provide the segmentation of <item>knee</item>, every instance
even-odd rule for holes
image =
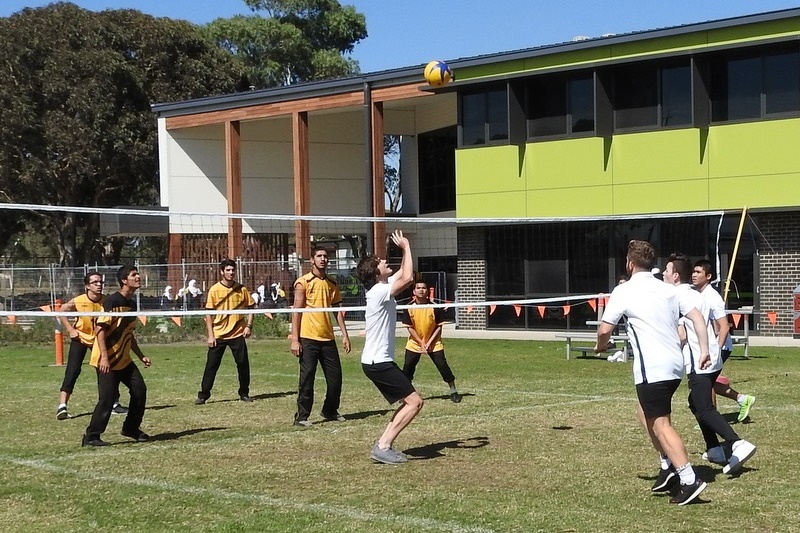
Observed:
[[[407,398],[405,403],[416,410],[418,413],[424,405],[424,400],[419,394],[415,392],[408,397]]]

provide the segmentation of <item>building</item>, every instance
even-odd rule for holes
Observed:
[[[624,267],[624,249],[629,238],[651,239],[663,255],[679,250],[696,257],[718,258],[723,277],[733,268],[730,306],[755,305],[754,322],[761,335],[785,336],[793,334],[792,292],[800,281],[800,8],[448,61],[457,81],[436,89],[421,84],[421,65],[349,78],[155,106],[158,117],[161,166],[161,204],[173,211],[315,215],[383,216],[383,135],[402,135],[403,207],[405,216],[452,217],[473,222],[435,230],[437,237],[421,241],[449,243],[443,248],[425,244],[418,250],[418,269],[457,273],[459,298],[468,302],[607,291]],[[459,310],[459,328],[507,327],[550,328],[578,327],[589,315],[586,309],[565,315],[557,308],[542,315],[533,307],[518,317],[510,306],[491,313],[482,306],[469,313]],[[208,232],[226,233],[229,255],[241,255],[242,235],[260,233],[248,220],[233,219],[221,227],[209,222]],[[293,232],[299,255],[306,258],[312,221],[287,222],[281,231]],[[171,254],[180,257],[187,229],[171,224]],[[386,229],[379,221],[370,223],[369,246],[380,252]],[[748,207],[744,238],[739,238],[740,214]],[[484,218],[520,219],[515,223],[479,223]]]

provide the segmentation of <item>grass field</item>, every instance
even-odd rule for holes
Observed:
[[[753,348],[751,360],[732,359],[725,367],[737,388],[757,396],[750,423],[733,425],[741,436],[759,445],[758,453],[735,478],[722,474],[721,468],[701,461],[702,439],[685,404],[685,385],[675,398],[673,418],[700,476],[710,483],[700,503],[678,508],[650,491],[658,460],[634,419],[635,400],[629,363],[611,363],[598,359],[564,359],[562,342],[446,339],[446,350],[465,400],[453,405],[430,360],[421,361],[415,384],[427,401],[421,413],[396,443],[412,460],[403,466],[375,465],[368,453],[392,411],[361,371],[358,359],[363,340],[355,339],[353,353],[344,357],[343,423],[317,423],[307,430],[290,426],[296,398],[297,364],[285,341],[253,341],[250,346],[254,404],[237,401],[235,367],[227,353],[209,404],[193,406],[205,358],[203,345],[143,345],[154,366],[142,371],[148,384],[148,406],[143,427],[154,439],[142,445],[120,436],[121,417],[113,417],[104,438],[114,445],[104,448],[80,448],[80,440],[96,398],[94,370],[85,365],[70,406],[75,419],[57,422],[54,415],[63,368],[47,366],[54,360],[51,347],[3,346],[0,355],[0,531],[41,532],[115,531],[314,532],[491,532],[706,531],[771,532],[800,531],[800,466],[799,353],[789,348]],[[325,384],[319,375],[314,417],[316,422]],[[735,419],[736,404],[723,399],[719,410]]]

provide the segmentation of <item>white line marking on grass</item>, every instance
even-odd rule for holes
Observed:
[[[409,516],[389,514],[378,514],[355,508],[326,504],[300,502],[257,494],[236,492],[222,489],[212,489],[178,484],[148,479],[103,475],[55,465],[45,461],[24,459],[0,455],[0,460],[14,465],[95,481],[100,481],[121,485],[132,485],[170,492],[181,492],[186,494],[245,501],[269,506],[282,510],[290,510],[340,516],[349,519],[370,522],[374,521],[396,523],[433,531],[450,531],[458,533],[494,533],[494,530],[473,526],[467,526],[456,523]]]

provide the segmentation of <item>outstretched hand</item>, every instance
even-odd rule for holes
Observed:
[[[407,238],[403,234],[402,230],[396,230],[392,233],[391,238],[392,242],[400,248],[400,249],[405,250],[409,246],[409,242]]]

